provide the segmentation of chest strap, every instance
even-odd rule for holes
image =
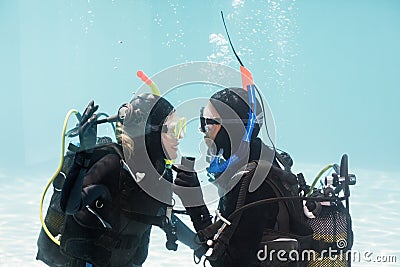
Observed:
[[[211,255],[207,256],[206,254],[207,260],[214,261],[220,258],[225,252],[230,240],[235,232],[241,218],[243,212],[241,212],[232,220],[231,225],[228,226],[220,220],[206,228],[203,232],[204,234],[209,235],[214,231],[214,234],[220,232],[220,235],[217,234],[214,242],[214,246]],[[252,162],[247,165],[246,169],[247,173],[243,177],[240,187],[238,198],[236,205],[236,210],[244,206],[249,185],[252,178],[255,170],[257,166],[257,162]],[[208,235],[207,239],[211,238]],[[218,229],[218,231],[214,230]]]

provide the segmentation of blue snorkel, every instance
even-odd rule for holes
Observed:
[[[228,168],[233,166],[237,163],[243,160],[249,151],[250,142],[254,127],[257,121],[256,112],[257,107],[256,102],[255,87],[253,79],[250,71],[244,67],[243,63],[238,56],[234,48],[229,35],[222,11],[221,12],[222,20],[227,34],[230,45],[233,51],[241,66],[240,67],[242,82],[243,89],[248,92],[248,98],[249,106],[248,119],[245,132],[242,139],[238,149],[230,158],[225,161],[221,161],[222,153],[221,153],[213,158],[208,169],[208,173],[213,176],[217,175],[223,172]]]
[[[246,132],[244,136],[242,141],[250,142],[251,137],[254,127],[255,124],[257,120],[256,115],[256,107],[257,109],[256,102],[256,98],[255,93],[254,84],[249,84],[251,85],[247,85],[248,96],[249,98],[249,102],[251,105],[249,108],[249,115],[248,122],[246,128]]]
[[[208,173],[214,176],[219,174],[223,172],[228,168],[234,166],[236,163],[241,161],[245,156],[249,150],[250,142],[254,127],[256,122],[256,118],[255,114],[256,110],[256,102],[254,100],[255,95],[254,94],[254,86],[248,86],[253,89],[248,90],[249,102],[253,104],[249,109],[249,116],[245,132],[242,139],[238,149],[229,159],[221,163],[221,155],[214,157],[208,169]],[[250,101],[254,101],[255,102],[250,102]]]

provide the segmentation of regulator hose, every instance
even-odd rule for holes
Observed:
[[[49,187],[60,172],[62,168],[64,160],[65,147],[65,143],[66,129],[68,121],[71,115],[74,114],[79,118],[79,114],[77,110],[73,109],[67,113],[67,114],[64,120],[64,122],[62,132],[62,142],[61,153],[60,162],[58,167],[54,174],[48,182],[45,187],[41,197],[40,204],[40,219],[43,229],[47,235],[55,244],[60,245],[60,241],[56,239],[48,229],[44,220],[43,213],[43,205],[44,199]]]

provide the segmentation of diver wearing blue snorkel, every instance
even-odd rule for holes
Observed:
[[[248,103],[253,100],[248,98],[249,93],[241,88],[227,88],[216,93],[211,97],[206,107],[201,109],[201,130],[204,134],[205,141],[211,150],[218,151],[220,155],[214,155],[207,172],[213,175],[220,190],[229,188],[233,177],[237,176],[240,170],[246,172],[232,189],[220,199],[219,210],[223,218],[227,218],[237,207],[239,195],[243,182],[247,180],[252,174],[250,170],[251,162],[268,159],[272,152],[257,136],[260,129],[261,108],[257,115],[248,110],[257,105],[257,101]],[[208,259],[213,266],[247,266],[256,261],[256,254],[265,226],[273,229],[278,211],[278,204],[274,203],[264,207],[260,207],[244,212],[236,226],[234,233],[220,255],[214,255]],[[187,211],[200,238],[204,238],[204,230],[211,225],[211,217],[205,204],[195,207],[189,205],[190,199],[183,199],[178,189],[176,193],[181,197],[183,204],[187,206]],[[178,171],[175,185],[186,187],[198,187],[198,193],[196,201],[202,198],[201,189],[195,172]],[[244,204],[276,196],[272,188],[267,183],[263,183],[255,192],[245,194]],[[226,159],[223,163],[221,158]],[[243,169],[242,167],[248,165]]]
[[[351,266],[349,259],[336,260],[319,254],[331,249],[343,254],[351,248],[353,240],[349,210],[349,185],[355,184],[355,176],[348,174],[347,155],[343,155],[340,166],[332,164],[324,168],[316,178],[311,186],[307,185],[302,174],[295,175],[290,171],[294,161],[286,152],[278,153],[272,141],[272,147],[267,146],[258,136],[262,123],[267,128],[262,99],[260,104],[256,98],[256,91],[260,95],[250,73],[244,66],[234,49],[221,11],[222,18],[231,47],[241,66],[242,80],[242,88],[226,88],[214,94],[206,105],[200,112],[200,129],[208,146],[210,164],[207,170],[211,180],[218,188],[220,198],[216,220],[212,223],[212,217],[204,201],[201,187],[196,172],[192,169],[183,168],[179,165],[174,168],[177,172],[174,191],[179,196],[189,215],[197,232],[197,237],[203,245],[205,253],[204,265],[207,260],[213,267],[252,266],[313,266],[321,263],[325,266]],[[321,256],[321,261],[295,257],[282,259],[282,253],[298,255],[307,250],[312,251]],[[323,173],[333,166],[336,172],[326,179],[322,190],[313,187]],[[266,249],[281,253],[279,255],[268,254]],[[345,246],[338,246],[340,240],[345,241]],[[190,188],[190,195],[183,188]]]
[[[264,160],[269,162],[269,164],[278,166],[274,155],[275,151],[264,144],[258,136],[263,120],[263,113],[260,104],[256,98],[256,89],[250,73],[243,65],[239,58],[237,57],[241,64],[242,84],[243,88],[226,88],[212,95],[207,105],[200,110],[200,130],[204,135],[205,142],[208,147],[210,162],[208,173],[217,186],[221,195],[218,216],[221,222],[212,224],[211,216],[205,204],[196,172],[190,172],[177,169],[177,176],[174,182],[177,187],[174,191],[181,199],[191,219],[201,241],[205,243],[206,257],[212,266],[249,266],[257,261],[256,254],[265,228],[274,228],[278,212],[278,203],[272,203],[266,206],[248,210],[231,222],[226,220],[237,208],[256,201],[276,197],[274,190],[268,183],[262,183],[254,192],[246,192],[258,161]],[[181,187],[190,187],[195,188],[190,196],[184,194]],[[229,236],[220,234],[225,231],[230,232]],[[270,175],[278,175],[273,170]]]

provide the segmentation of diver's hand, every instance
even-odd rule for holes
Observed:
[[[203,229],[210,225],[212,216],[210,214],[204,202],[203,196],[199,181],[196,172],[178,171],[176,178],[174,182],[174,192],[178,195],[191,218],[195,229],[198,231]]]
[[[177,173],[176,178],[174,183],[179,186],[186,187],[200,187],[200,184],[196,172],[189,172],[181,171]]]
[[[95,145],[96,144],[97,132],[97,126],[96,122],[97,120],[97,116],[95,113],[97,110],[99,106],[98,105],[94,105],[94,101],[92,99],[88,105],[85,110],[83,114],[79,123],[78,128],[80,144],[80,150],[88,150],[92,149]]]
[[[197,173],[195,172],[178,171],[176,177],[174,181],[174,193],[178,195],[182,202],[185,207],[193,207],[197,206],[204,205],[203,195],[197,175]]]

